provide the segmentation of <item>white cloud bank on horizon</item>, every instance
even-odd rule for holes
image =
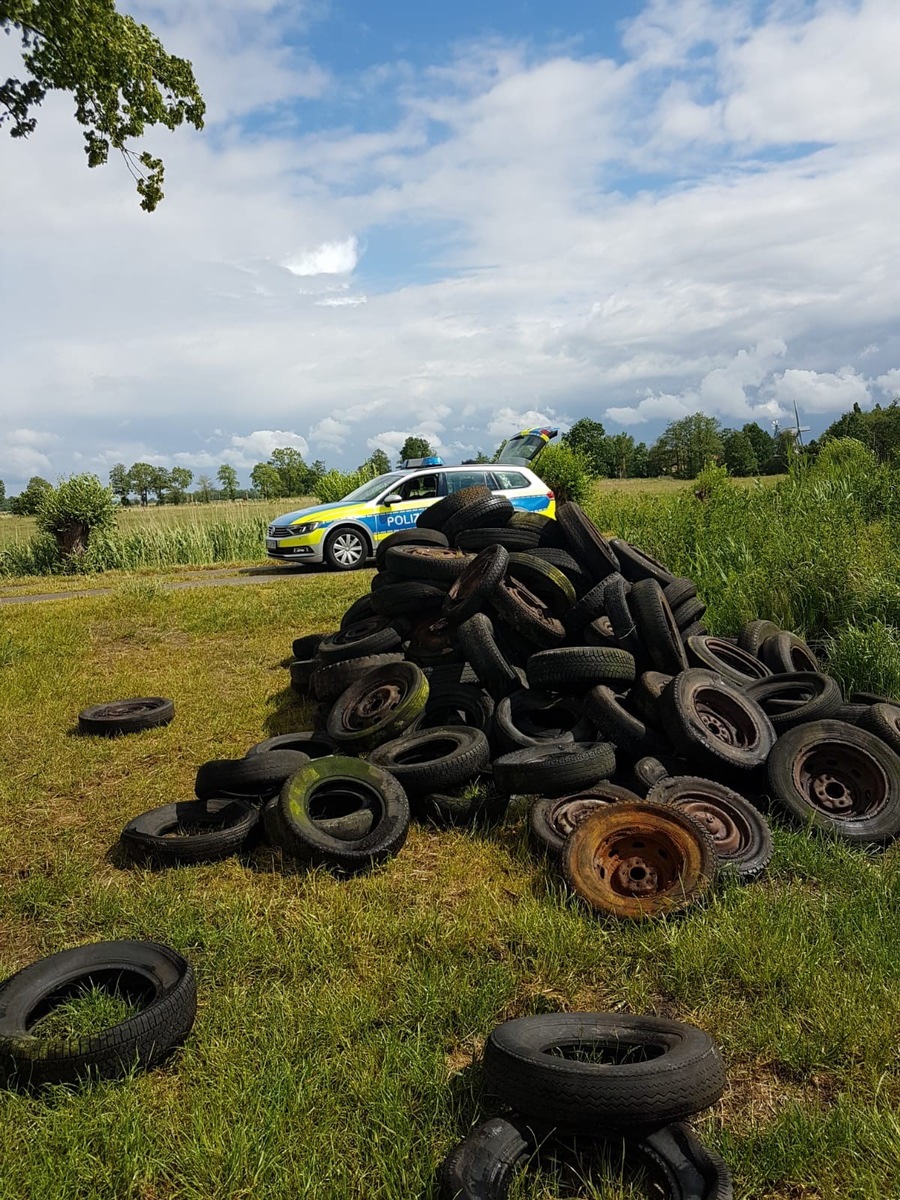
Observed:
[[[900,6],[886,0],[775,7],[754,27],[749,3],[655,0],[627,27],[623,62],[494,41],[462,47],[444,63],[366,77],[399,114],[379,129],[305,129],[303,104],[346,100],[363,80],[340,81],[294,47],[306,10],[291,12],[269,0],[230,0],[215,21],[201,5],[164,0],[159,33],[208,72],[213,123],[202,136],[183,130],[147,140],[167,162],[166,200],[151,218],[142,213],[119,164],[88,172],[68,101],[49,98],[28,141],[0,140],[6,221],[17,234],[0,245],[3,401],[0,411],[0,475],[14,487],[36,471],[51,477],[83,461],[120,461],[120,452],[206,469],[226,460],[243,469],[267,454],[264,434],[292,437],[313,456],[340,455],[351,466],[372,448],[425,428],[444,448],[491,448],[523,424],[588,416],[643,427],[701,408],[731,422],[785,415],[795,401],[812,416],[884,399],[900,391],[900,226],[894,218],[900,186],[900,81],[892,51],[900,41]],[[60,436],[55,444],[15,442],[12,431],[38,425]],[[0,78],[11,49],[0,43]],[[246,70],[246,91],[231,91]]]

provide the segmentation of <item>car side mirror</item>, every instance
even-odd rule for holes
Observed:
[[[387,505],[399,503],[403,501],[403,497],[397,493],[392,493],[386,496],[382,502]]]

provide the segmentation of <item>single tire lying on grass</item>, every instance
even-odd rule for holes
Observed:
[[[30,1088],[78,1082],[87,1079],[112,1079],[124,1077],[135,1066],[146,1068],[161,1060],[191,1032],[196,1012],[196,983],[191,965],[173,949],[153,942],[124,940],[93,943],[46,957],[23,969],[0,984],[0,1084]],[[46,1038],[31,1034],[36,1021],[63,1002],[94,986],[142,1003],[141,1011],[101,1032],[86,1037]]]
[[[686,814],[672,807],[643,801],[611,805],[588,816],[570,835],[562,852],[563,873],[572,889],[596,911],[621,918],[637,919],[683,910],[706,893],[716,878],[716,857],[712,839]]]
[[[487,1039],[484,1054],[484,1072],[487,1089],[519,1113],[562,1135],[594,1134],[605,1129],[659,1128],[716,1104],[727,1083],[722,1059],[713,1038],[696,1027],[668,1019],[620,1014],[575,1012],[545,1014],[506,1021],[494,1029]],[[605,815],[620,811],[615,805]]]
[[[314,760],[291,776],[280,792],[276,827],[282,848],[289,856],[310,864],[334,868],[346,873],[360,871],[383,862],[397,854],[406,840],[410,819],[409,804],[403,787],[390,773],[356,758],[335,756]],[[322,829],[317,820],[338,802],[372,808],[375,815],[371,830],[364,836],[352,840],[334,836]]]
[[[168,725],[174,718],[174,704],[172,700],[161,697],[137,697],[90,706],[79,713],[78,720],[79,732],[89,735],[112,736],[136,732]]]
[[[193,863],[217,860],[238,852],[247,842],[259,820],[259,809],[237,798],[211,798],[161,806],[132,818],[120,834],[120,844],[128,857],[137,862],[152,860],[161,864]]]

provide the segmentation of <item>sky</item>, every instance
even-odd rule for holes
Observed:
[[[793,404],[816,433],[856,402],[865,408],[900,394],[900,77],[900,5],[894,0],[503,0],[425,6],[408,0],[145,0],[133,0],[128,11],[151,26],[169,51],[190,59],[209,108],[205,130],[151,131],[141,145],[166,161],[165,199],[154,214],[144,214],[122,161],[89,171],[69,96],[47,98],[31,138],[13,141],[0,128],[0,476],[14,493],[35,473],[50,479],[142,460],[208,474],[231,462],[242,479],[278,445],[351,468],[380,446],[393,456],[408,433],[423,434],[451,462],[487,451],[524,426],[592,418],[651,444],[669,421],[699,410],[732,427],[748,421],[793,423]],[[0,79],[16,72],[16,42],[1,38]]]

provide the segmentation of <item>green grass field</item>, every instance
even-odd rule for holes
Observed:
[[[877,858],[779,827],[768,880],[746,889],[731,887],[681,919],[636,926],[598,921],[567,896],[556,873],[530,852],[521,812],[496,830],[477,832],[414,828],[401,854],[383,869],[349,881],[292,868],[266,848],[215,865],[160,871],[123,868],[111,851],[126,819],[147,808],[190,796],[196,766],[210,757],[240,755],[261,736],[308,726],[311,710],[291,697],[283,661],[295,634],[334,627],[345,606],[369,585],[369,572],[229,590],[162,592],[146,579],[123,583],[105,597],[4,609],[0,615],[0,777],[5,798],[0,813],[0,973],[12,972],[38,956],[95,939],[130,937],[164,940],[189,957],[198,974],[199,1012],[193,1035],[166,1066],[118,1083],[36,1097],[0,1095],[0,1198],[56,1200],[268,1200],[430,1197],[436,1166],[452,1144],[497,1104],[482,1093],[478,1054],[491,1027],[508,1016],[562,1009],[621,1009],[683,1017],[711,1031],[723,1048],[731,1084],[722,1102],[697,1122],[702,1134],[731,1164],[741,1200],[864,1200],[899,1197],[900,856],[895,848]],[[176,722],[164,729],[110,741],[73,737],[75,715],[86,704],[133,694],[165,694],[176,699]],[[620,1180],[614,1156],[587,1188],[569,1166],[548,1166],[514,1191],[515,1200],[583,1196],[619,1200],[639,1194]],[[74,1003],[55,1023],[85,1032],[116,1013],[103,996]]]

